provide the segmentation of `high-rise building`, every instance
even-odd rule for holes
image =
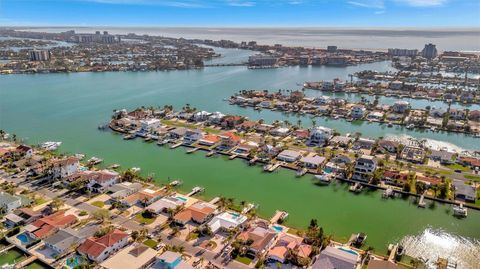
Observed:
[[[436,45],[429,43],[428,45],[427,43],[422,51],[422,57],[429,59],[432,59],[437,57],[437,52]]]
[[[336,52],[337,50],[337,46],[327,46],[327,51],[330,52]]]
[[[416,49],[403,49],[393,48],[389,48],[388,50],[388,54],[391,56],[405,56],[412,57],[417,55],[418,54],[418,50]]]
[[[29,51],[29,57],[30,61],[48,61],[50,58],[50,51],[48,50],[41,50],[35,49]]]

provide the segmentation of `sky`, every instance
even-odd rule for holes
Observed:
[[[373,28],[406,27],[438,28],[449,27],[480,27],[480,0],[0,0],[0,26],[137,26],[222,27],[369,27]]]

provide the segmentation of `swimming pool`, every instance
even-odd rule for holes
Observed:
[[[184,202],[188,201],[187,200],[187,198],[179,196],[176,196],[175,198],[180,200]]]
[[[68,268],[74,268],[79,265],[87,263],[87,261],[82,257],[78,255],[74,255],[73,257],[67,259],[65,263]]]
[[[24,233],[20,234],[15,237],[24,244],[26,245],[27,244],[31,241],[29,236]]]
[[[354,250],[341,247],[339,247],[337,248],[348,253],[358,256],[358,253],[355,251]]]
[[[275,225],[272,225],[271,227],[275,232],[279,233],[283,231],[284,229],[284,227]]]

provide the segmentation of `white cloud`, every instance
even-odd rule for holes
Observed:
[[[441,6],[445,5],[448,1],[449,0],[397,0],[395,1],[409,6],[416,7],[432,7]]]
[[[348,4],[353,6],[366,8],[379,9],[383,9],[385,8],[384,1],[382,0],[359,0],[355,1],[347,1]]]
[[[241,7],[251,7],[256,5],[257,4],[253,1],[249,1],[235,0],[227,0],[226,3],[226,4],[230,6]]]

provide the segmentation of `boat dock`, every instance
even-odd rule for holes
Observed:
[[[237,157],[239,156],[236,154],[234,154],[230,156],[229,159],[230,160],[232,160],[236,158]]]
[[[15,268],[24,268],[28,265],[37,260],[37,256],[33,255],[31,256],[25,260],[15,265]]]
[[[190,149],[189,149],[185,152],[188,154],[190,154],[195,152],[200,148],[192,148]]]
[[[193,188],[191,192],[186,195],[187,196],[189,197],[194,195],[196,194],[204,191],[204,188],[197,186]]]
[[[270,223],[278,223],[278,222],[283,220],[287,218],[288,217],[288,213],[285,211],[283,211],[277,210],[274,215],[270,220]]]
[[[272,165],[270,165],[270,166],[267,170],[268,172],[272,172],[276,170],[277,168],[281,166],[281,165],[280,163],[276,163]]]
[[[213,156],[216,152],[213,150],[209,151],[206,155],[206,157],[210,157]]]
[[[425,196],[425,193],[423,193],[420,197],[418,204],[418,207],[425,208],[426,204],[424,200]]]
[[[217,203],[220,199],[220,197],[216,197],[209,201],[210,205],[211,203],[212,205]]]
[[[182,145],[183,143],[184,142],[179,142],[175,144],[171,146],[170,145],[170,149],[174,149]]]
[[[395,260],[398,247],[398,244],[394,244],[396,245],[393,245],[388,258],[388,261],[390,261],[394,262]]]
[[[258,159],[259,158],[255,156],[255,157],[249,160],[249,165],[254,165]]]
[[[16,246],[12,244],[12,245],[7,246],[7,247],[1,250],[0,249],[0,254],[2,254],[6,252],[15,247]]]

